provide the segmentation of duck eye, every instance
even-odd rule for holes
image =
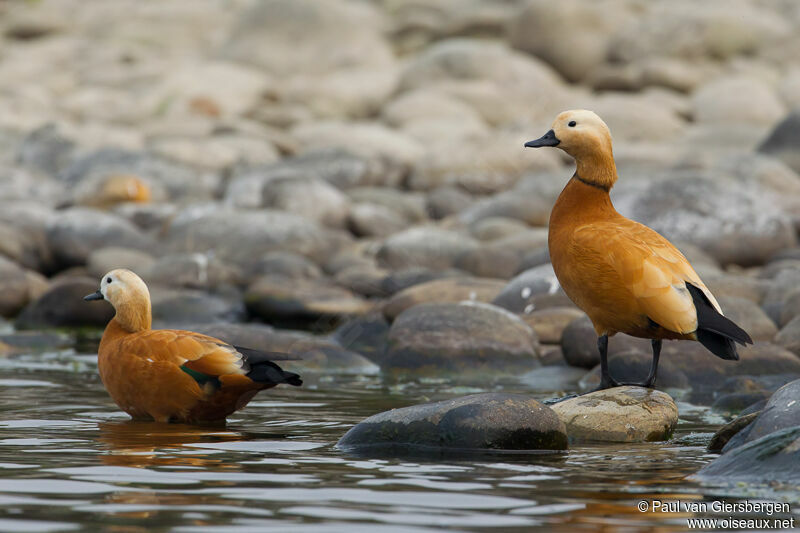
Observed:
[[[113,281],[111,277],[107,277],[106,280],[107,283],[111,283]]]
[[[569,127],[575,127],[577,123],[573,120],[574,121],[570,121],[568,124]]]

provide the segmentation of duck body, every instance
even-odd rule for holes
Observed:
[[[118,406],[135,420],[154,420],[160,422],[207,422],[222,421],[230,414],[242,408],[260,391],[285,383],[298,386],[302,383],[298,375],[284,371],[268,358],[279,358],[283,355],[233,346],[215,338],[190,331],[150,329],[150,312],[149,295],[143,282],[129,270],[115,270],[104,276],[100,291],[86,299],[108,299],[118,312],[106,327],[98,351],[98,369],[105,388]]]
[[[696,316],[692,299],[683,285],[689,281],[704,291],[708,290],[683,255],[663,237],[648,227],[624,217],[614,209],[607,192],[573,177],[562,192],[551,213],[548,239],[552,264],[559,282],[567,295],[590,317],[598,334],[612,336],[618,332],[642,338],[678,339],[695,340]],[[709,291],[712,302],[716,303]]]
[[[609,375],[607,360],[608,338],[618,333],[652,339],[653,361],[648,378],[641,385],[652,387],[655,382],[662,339],[678,339],[699,341],[714,354],[724,359],[738,359],[735,343],[752,343],[750,336],[722,314],[719,304],[683,255],[665,238],[653,230],[618,213],[613,206],[609,193],[617,179],[608,127],[595,113],[584,110],[562,112],[557,118],[552,129],[539,139],[526,143],[527,147],[557,146],[575,158],[577,169],[561,193],[551,212],[548,241],[551,261],[560,284],[571,300],[589,316],[597,333],[601,367],[601,389],[620,384]]]

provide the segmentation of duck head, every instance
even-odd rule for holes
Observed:
[[[130,332],[140,331],[151,327],[152,316],[149,290],[143,280],[132,271],[125,269],[115,269],[104,275],[101,279],[99,290],[83,298],[87,301],[98,300],[108,300],[116,311],[115,319],[122,328]]]
[[[569,110],[559,114],[553,123],[551,129],[540,138],[528,142],[523,146],[532,148],[547,147],[557,147],[576,159],[577,168],[576,173],[582,181],[608,189],[613,185],[617,178],[616,168],[613,160],[612,141],[609,128],[601,118],[593,112],[588,110]]]

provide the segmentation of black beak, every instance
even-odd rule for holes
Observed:
[[[524,144],[525,147],[530,147],[534,148],[543,147],[550,147],[557,146],[560,142],[560,140],[556,138],[554,131],[551,129],[544,135],[538,139],[530,141]]]
[[[104,297],[100,290],[99,290],[94,293],[88,295],[83,298],[85,301],[104,300]]]

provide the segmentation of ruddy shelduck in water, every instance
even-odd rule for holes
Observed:
[[[297,374],[284,371],[269,359],[286,359],[283,355],[234,346],[212,337],[188,331],[151,328],[151,301],[147,286],[134,272],[118,268],[103,276],[99,291],[86,296],[85,300],[108,300],[117,312],[105,329],[98,351],[99,372],[105,387],[116,404],[134,419],[164,422],[201,422],[222,421],[230,414],[243,407],[260,391],[283,383],[298,386],[303,383]]]
[[[612,142],[609,128],[599,116],[589,110],[571,110],[559,114],[546,134],[538,139],[525,143],[525,147],[558,147],[575,159],[577,168],[555,203],[550,216],[548,245],[553,268],[560,283],[568,297],[589,316],[597,333],[601,367],[601,389],[622,385],[610,376],[607,358],[608,338],[617,333],[651,339],[653,357],[649,375],[643,383],[630,383],[652,388],[655,384],[662,339],[682,339],[698,341],[721,359],[735,360],[739,358],[734,342],[744,345],[753,341],[747,333],[722,314],[719,304],[683,255],[665,238],[650,228],[621,216],[613,206],[608,193],[618,178],[612,151]]]

